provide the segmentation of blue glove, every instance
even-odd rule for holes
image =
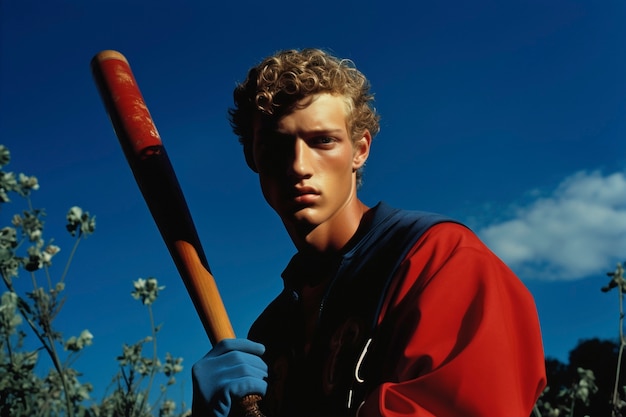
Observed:
[[[268,374],[268,368],[261,356],[265,350],[264,346],[246,339],[225,339],[216,344],[202,359],[194,364],[192,368],[193,392],[192,413],[194,417],[203,417],[207,416],[224,417],[228,416],[233,402],[249,394],[256,394],[265,395],[267,388],[266,378]]]

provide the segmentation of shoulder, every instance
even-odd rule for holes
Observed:
[[[457,224],[463,226],[456,220],[440,214],[431,212],[424,211],[406,210],[394,208],[381,201],[372,209],[373,217],[368,232],[361,241],[361,245],[368,245],[373,243],[376,246],[385,246],[389,245],[404,246],[409,245],[409,247],[416,243],[423,235],[436,225],[451,223]]]
[[[453,221],[440,221],[428,228],[414,244],[408,255],[411,256],[420,252],[423,256],[433,251],[451,254],[463,249],[473,249],[493,255],[491,251],[471,229],[463,224]]]
[[[450,291],[464,294],[471,299],[478,294],[495,294],[499,297],[508,298],[512,297],[525,299],[524,304],[530,300],[528,292],[515,273],[484,244],[475,233],[463,225],[447,222],[434,225],[428,229],[410,249],[397,272],[385,308],[395,308],[399,306],[417,305],[415,299],[450,300]]]
[[[436,277],[452,276],[463,276],[465,280],[476,280],[485,282],[494,279],[499,280],[503,278],[517,280],[510,268],[489,248],[482,241],[473,231],[461,224],[450,222],[443,222],[430,227],[415,243],[404,258],[401,269],[405,274],[404,278],[425,285]]]

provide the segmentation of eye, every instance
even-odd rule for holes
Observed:
[[[261,131],[257,136],[256,145],[260,150],[273,152],[284,147],[288,145],[292,139],[290,136],[286,135],[273,131]]]
[[[257,132],[254,144],[255,161],[260,172],[271,174],[280,173],[285,161],[289,161],[289,156],[293,151],[293,145],[294,137],[290,135],[285,134],[268,129]]]
[[[317,136],[313,138],[312,139],[312,143],[318,145],[328,145],[332,144],[337,141],[336,140],[336,139],[330,136]]]

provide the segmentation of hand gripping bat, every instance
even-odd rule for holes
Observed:
[[[166,151],[126,58],[118,51],[106,50],[95,55],[91,62],[92,73],[120,144],[143,196],[189,294],[210,340],[213,345],[223,339],[236,337],[210,269],[184,196]],[[260,395],[250,394],[241,401],[248,417],[263,417],[257,405]]]

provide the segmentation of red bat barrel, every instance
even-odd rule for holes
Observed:
[[[184,196],[164,146],[131,70],[128,62],[123,55],[115,51],[103,51],[96,55],[91,62],[92,72],[119,141],[139,187],[190,295],[212,344],[216,343],[225,338],[234,338],[234,333],[212,275]]]

